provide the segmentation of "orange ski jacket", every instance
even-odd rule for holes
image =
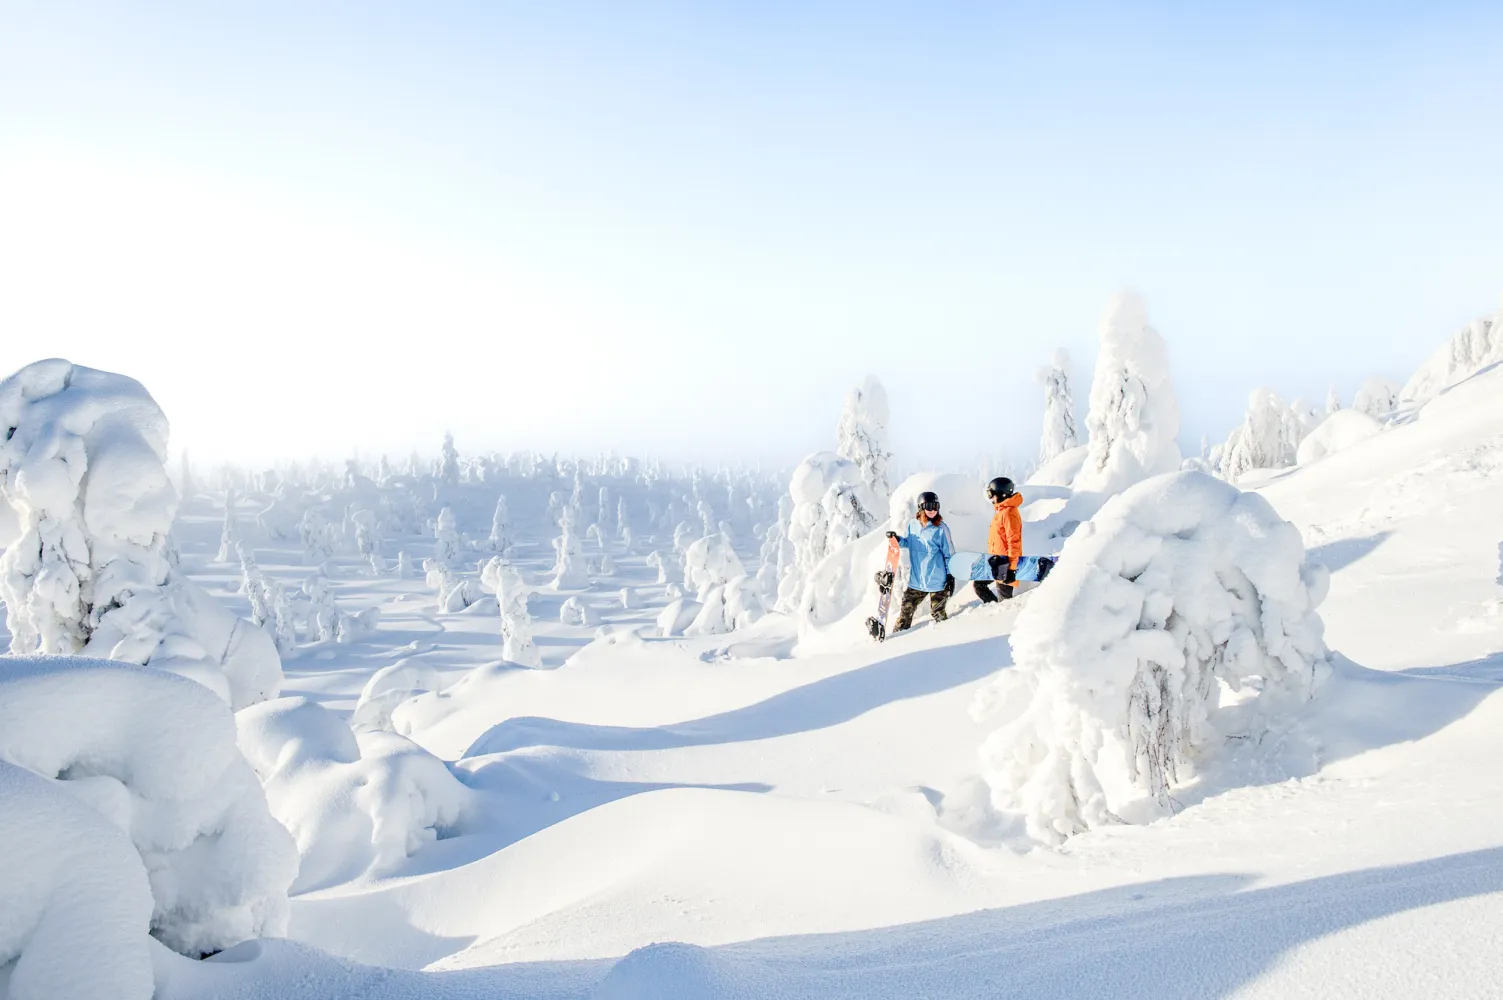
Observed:
[[[1022,555],[1022,522],[1019,508],[1022,502],[1022,495],[1017,493],[994,505],[995,513],[990,526],[988,545],[988,554],[1008,557],[1011,568],[1015,570]]]

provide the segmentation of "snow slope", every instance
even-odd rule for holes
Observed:
[[[342,605],[383,604],[378,633],[351,645],[309,649],[287,662],[285,691],[346,713],[375,670],[412,657],[436,669],[444,690],[414,697],[392,713],[396,730],[444,760],[474,795],[468,821],[394,867],[293,897],[289,941],[249,942],[201,964],[157,950],[160,998],[376,997],[626,998],[649,997],[1496,997],[1503,963],[1503,603],[1497,544],[1503,537],[1503,370],[1492,369],[1445,391],[1409,421],[1267,483],[1262,492],[1334,572],[1323,613],[1338,667],[1303,721],[1310,739],[1264,771],[1182,791],[1179,813],[1146,826],[1110,826],[1071,838],[1059,851],[1029,846],[1022,830],[990,808],[977,751],[989,729],[968,714],[978,688],[1012,662],[1007,638],[1017,607],[979,607],[961,594],[950,623],[922,625],[881,645],[800,643],[780,615],[732,635],[661,639],[650,625],[669,599],[640,555],[620,555],[616,576],[581,593],[604,617],[601,631],[558,623],[559,593],[533,599],[544,670],[501,663],[494,612],[440,614],[419,581],[336,579]],[[184,570],[229,600],[230,580],[207,560],[219,535],[217,515],[203,502],[179,524]],[[540,586],[552,559],[541,537],[518,555],[528,583]],[[271,576],[305,572],[267,546],[257,554]],[[626,611],[613,596],[624,585],[639,589],[643,607]]]

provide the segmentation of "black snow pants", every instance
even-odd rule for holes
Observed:
[[[899,617],[894,631],[901,631],[910,627],[915,613],[920,604],[927,598],[929,602],[931,616],[936,623],[947,620],[946,602],[953,595],[955,584],[953,576],[946,576],[944,590],[936,592],[928,592],[906,587],[901,600]]]

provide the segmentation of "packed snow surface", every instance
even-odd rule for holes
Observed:
[[[290,899],[285,940],[250,928],[213,959],[195,962],[146,936],[158,900],[125,872],[139,839],[91,818],[117,806],[147,815],[168,791],[199,809],[180,783],[218,768],[236,732],[225,703],[202,689],[108,714],[86,684],[58,689],[0,726],[0,792],[88,847],[0,822],[4,844],[24,841],[25,875],[6,867],[0,927],[0,995],[19,994],[28,949],[60,947],[77,960],[31,995],[142,995],[141,942],[160,998],[618,998],[1495,997],[1503,972],[1497,917],[1503,898],[1503,642],[1503,369],[1476,371],[1317,462],[1271,475],[1255,496],[1174,471],[1160,436],[1174,420],[1143,310],[1126,302],[1106,323],[1120,366],[1101,396],[1114,442],[1105,467],[1130,479],[1088,533],[1066,536],[1056,576],[1005,605],[980,607],[962,590],[946,624],[924,623],[877,646],[860,634],[883,517],[906,518],[923,483],[937,489],[960,548],[982,548],[988,510],[977,478],[924,475],[898,486],[867,535],[830,552],[831,529],[852,523],[838,501],[868,490],[858,464],[831,452],[762,494],[743,481],[675,480],[606,460],[583,472],[534,455],[478,462],[460,453],[345,482],[322,482],[333,546],[328,584],[341,606],[382,610],[371,632],[340,643],[296,631],[282,698],[239,713],[243,776],[261,773],[267,807],[295,829],[304,867]],[[1216,684],[1163,719],[1190,733],[1165,805],[1116,758],[1037,738],[1101,779],[1106,809],[1054,847],[1036,812],[996,798],[998,717],[969,711],[1005,677],[1060,675],[1091,688],[1047,703],[1107,738],[1129,710],[1106,692],[1168,663],[1164,677],[1188,678],[1209,661]],[[239,485],[246,507],[288,514],[285,538],[242,519],[242,541],[267,581],[294,592],[310,574],[297,528],[309,498],[262,475]],[[214,599],[246,614],[240,567],[214,562],[226,519],[219,497],[200,488],[173,527],[184,573]],[[453,587],[486,575],[504,599],[450,610],[410,566],[433,553],[441,509],[454,513]],[[126,774],[117,762],[199,709],[187,727],[207,740],[160,770]],[[342,516],[354,504],[377,512],[382,558],[410,573],[377,575]],[[777,611],[754,566],[766,550],[816,602]],[[724,628],[737,579],[769,612],[725,630],[688,635],[708,606]],[[99,770],[62,761],[77,718],[98,720]],[[1025,514],[1069,503],[1071,477],[1024,486]],[[703,544],[685,594],[685,557],[698,540],[724,533],[744,573]],[[497,554],[491,536],[500,494],[506,494],[510,550]],[[639,547],[628,546],[603,512],[624,500]],[[1105,618],[1084,614],[1086,588],[1123,598]],[[1025,552],[1056,541],[1038,518],[1025,523]],[[1059,623],[1079,621],[1100,648],[1088,657]],[[55,912],[74,943],[33,934]],[[191,683],[148,667],[113,665],[185,688]],[[106,912],[75,888],[109,885]],[[560,621],[570,599],[599,621]],[[85,791],[99,773],[130,793]],[[114,994],[93,985],[118,969]],[[34,743],[49,757],[12,757]]]

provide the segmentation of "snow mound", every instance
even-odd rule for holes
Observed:
[[[744,977],[726,961],[704,947],[678,942],[664,942],[638,948],[619,960],[590,995],[590,1000],[660,1000],[670,996],[677,1000],[729,1000],[740,997],[752,997]]]
[[[351,717],[351,728],[355,730],[391,730],[391,712],[406,699],[427,692],[442,691],[442,683],[439,673],[434,667],[414,658],[403,658],[397,662],[377,670],[363,688]]]
[[[240,748],[262,780],[271,812],[292,834],[302,862],[292,891],[304,892],[361,877],[388,874],[425,845],[454,830],[470,807],[471,792],[454,777],[445,763],[402,736],[380,730],[354,734],[339,716],[304,697],[268,701],[237,714]]]
[[[660,637],[672,637],[681,636],[696,620],[704,606],[698,602],[684,597],[678,597],[669,602],[661,611],[655,622]]]
[[[210,686],[237,708],[274,696],[282,680],[280,661],[268,634],[230,613],[174,569],[168,536],[177,511],[177,497],[165,471],[168,430],[167,418],[144,388],[133,379],[53,359],[32,363],[0,382],[0,423],[6,430],[0,445],[0,493],[19,525],[19,538],[0,555],[0,587],[13,653],[85,654],[145,664],[183,674]]]
[[[1019,615],[1012,639],[1016,670],[1004,672],[978,699],[977,716],[999,714],[1005,722],[983,745],[982,756],[997,808],[1023,812],[1031,835],[1050,843],[1123,818],[1129,810],[1153,816],[1170,809],[1170,791],[1214,760],[1216,747],[1230,737],[1261,737],[1281,728],[1330,668],[1317,608],[1330,581],[1325,567],[1307,562],[1299,533],[1265,499],[1199,472],[1182,472],[1149,479],[1111,500],[1066,543],[1058,568]],[[1223,685],[1236,699],[1222,706]]]
[[[70,657],[0,657],[0,759],[54,780],[128,833],[144,865],[154,899],[150,932],[175,951],[197,958],[250,938],[283,934],[287,919],[287,889],[295,874],[296,857],[286,831],[273,820],[255,775],[236,749],[233,717],[224,702],[202,686],[169,673],[117,662]]]
[[[1296,456],[1296,463],[1302,466],[1310,464],[1369,438],[1380,432],[1381,425],[1369,415],[1356,409],[1342,409],[1334,412],[1318,425],[1300,442]]]
[[[149,1000],[155,992],[148,937],[153,909],[152,891],[140,859],[124,830],[65,790],[68,784],[50,781],[19,767],[0,761],[0,857],[5,858],[5,874],[0,877],[0,994],[12,1000],[51,1000],[89,997]]]

